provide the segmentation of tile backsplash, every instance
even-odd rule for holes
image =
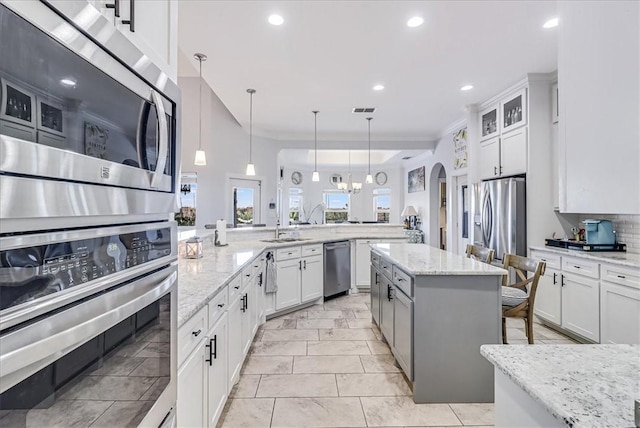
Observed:
[[[640,254],[640,215],[604,215],[600,214],[596,215],[580,214],[578,217],[580,221],[587,219],[604,219],[612,221],[614,230],[616,233],[618,242],[626,244],[628,253]]]

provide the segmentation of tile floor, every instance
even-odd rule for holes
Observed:
[[[381,339],[380,331],[371,321],[368,292],[344,296],[267,321],[258,332],[241,373],[240,379],[232,392],[219,423],[219,428],[242,427],[254,428],[271,427],[310,428],[315,427],[437,427],[465,426],[493,427],[493,404],[415,404],[411,397],[411,390],[400,369],[396,367],[389,348]],[[567,337],[537,323],[534,328],[536,343],[576,343]],[[522,320],[508,321],[508,339],[511,344],[527,343]]]

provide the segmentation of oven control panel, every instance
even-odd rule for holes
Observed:
[[[171,228],[161,228],[151,230],[86,239],[0,251],[0,310],[39,298],[46,295],[98,279],[170,255],[172,246]]]

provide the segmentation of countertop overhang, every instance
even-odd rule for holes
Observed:
[[[586,259],[593,260],[599,262],[603,262],[630,267],[635,268],[640,268],[640,254],[637,254],[625,252],[589,252],[545,246],[530,246],[529,248],[533,250],[553,252],[561,255]]]
[[[634,407],[634,400],[640,398],[640,345],[581,345],[482,345],[480,351],[483,356],[535,400],[548,410],[550,414],[567,425],[575,428],[618,427],[635,427],[633,411]]]

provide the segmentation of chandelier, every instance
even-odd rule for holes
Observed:
[[[353,182],[351,171],[351,163],[350,150],[348,156],[349,162],[349,170],[348,174],[347,181],[338,183],[338,189],[342,191],[343,193],[356,194],[360,192],[362,188],[362,182]]]

